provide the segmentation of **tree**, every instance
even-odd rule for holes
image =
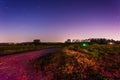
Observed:
[[[40,40],[39,39],[35,39],[34,41],[33,39],[33,43],[36,45],[40,44]]]
[[[67,39],[68,40],[64,42],[66,43],[71,43],[71,39]]]
[[[92,38],[91,41],[91,43],[98,44],[107,44],[108,40],[104,38]]]

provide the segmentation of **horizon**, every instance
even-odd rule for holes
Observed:
[[[65,43],[68,39],[72,40],[70,41],[73,42],[73,40],[78,40],[82,41],[83,40],[96,39],[104,39],[109,40],[120,41],[120,40],[117,40],[105,38],[88,38],[84,39],[86,38],[82,39],[71,39],[69,38],[64,41],[42,41],[39,39],[36,40],[40,40],[40,43]],[[0,43],[22,43],[31,42],[35,42],[33,41],[37,39],[34,39],[30,41],[25,41],[17,42],[13,41],[3,42],[0,41]]]
[[[28,0],[1,0],[0,3],[0,43],[3,42],[28,42],[32,41],[37,38],[38,39],[39,39],[43,42],[63,42],[67,40],[68,39],[79,39],[98,38],[104,38],[109,39],[120,40],[120,1],[118,0]]]

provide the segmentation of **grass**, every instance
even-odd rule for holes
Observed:
[[[33,61],[31,61],[29,65],[38,73],[42,70],[43,76],[51,76],[49,77],[53,80],[89,80],[119,80],[120,78],[120,45],[116,44],[112,45],[104,45],[92,44],[94,45],[87,44],[87,46],[82,46],[81,42],[80,44],[50,44],[32,45],[20,45],[4,46],[0,46],[0,54],[1,56],[5,55],[16,54],[23,52],[38,50],[42,49],[58,47],[65,47],[59,52],[51,53],[47,55],[40,57]]]
[[[116,54],[120,53],[120,45],[119,44],[111,45],[106,45],[108,44],[102,45],[95,44],[93,45],[89,45],[85,47],[81,46],[81,44],[78,45],[74,44],[75,45],[68,46],[68,49],[80,52],[88,54],[88,56],[86,57],[92,58],[96,59],[95,58],[97,59],[101,57],[106,55],[113,54],[113,55]]]
[[[88,47],[84,47],[80,45],[82,44],[69,44],[71,45],[67,45],[61,52],[51,53],[51,54],[40,57],[34,61],[32,61],[30,65],[32,65],[36,72],[42,71],[44,76],[46,76],[50,75],[52,80],[87,80],[119,80],[120,78],[120,58],[119,60],[120,55],[119,52],[120,54],[119,48],[120,50],[120,45],[89,45]]]
[[[34,51],[44,49],[50,48],[61,47],[61,44],[42,44],[38,45],[12,45],[4,46],[0,46],[0,56],[11,55],[12,54],[16,54],[24,52]]]

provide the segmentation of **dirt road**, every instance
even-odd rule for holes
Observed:
[[[28,66],[28,62],[29,64],[30,60],[33,60],[37,58],[38,57],[51,53],[61,50],[60,48],[56,48],[52,49],[48,49],[37,51],[30,52],[19,54],[11,55],[0,57],[0,80],[47,80],[47,78],[42,76],[42,73],[41,72],[37,73]]]

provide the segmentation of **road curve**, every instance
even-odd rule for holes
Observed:
[[[62,50],[59,48],[54,48],[52,49],[48,49],[37,51],[28,52],[20,54],[11,55],[0,57],[0,80],[47,80],[47,78],[43,77],[41,72],[37,73],[32,70],[32,69],[28,67],[28,64],[30,60],[33,60],[41,56],[51,53]]]

